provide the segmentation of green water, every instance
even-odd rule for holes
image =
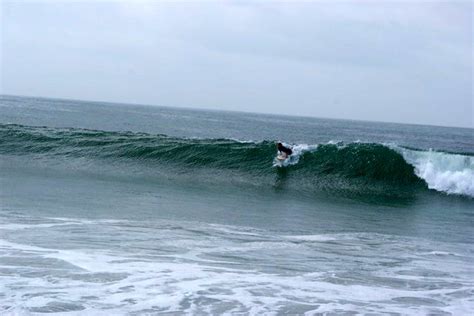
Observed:
[[[25,314],[39,312],[90,314],[220,313],[269,314],[335,313],[468,314],[473,308],[473,193],[472,129],[462,129],[259,115],[224,112],[212,112],[2,96],[0,100],[0,157],[1,212],[0,221],[0,271],[3,281],[0,287],[0,310],[4,313]],[[296,154],[286,167],[274,166],[275,143],[279,139],[294,147]]]

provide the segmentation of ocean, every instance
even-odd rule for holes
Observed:
[[[0,103],[0,315],[32,315],[44,313],[71,315],[177,315],[186,314],[289,315],[419,314],[466,315],[474,312],[474,130],[470,129],[187,109],[1,95]],[[275,160],[278,140],[293,148],[294,155],[280,167]]]

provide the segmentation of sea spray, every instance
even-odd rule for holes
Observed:
[[[472,156],[458,154],[438,152],[431,150],[427,151],[411,150],[400,148],[398,149],[407,161],[415,167],[415,173],[426,182],[429,188],[442,192],[464,195],[474,197],[474,161]]]

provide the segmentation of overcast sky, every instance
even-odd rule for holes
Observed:
[[[77,2],[55,1],[15,1],[1,0],[1,71],[0,94],[40,96],[199,108],[217,109],[338,118],[473,127],[473,6],[471,1],[345,1],[200,1],[175,2],[153,1],[85,1]]]

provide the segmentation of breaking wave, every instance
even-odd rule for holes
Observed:
[[[264,179],[283,172],[305,186],[321,186],[333,188],[350,184],[354,187],[364,187],[369,184],[383,184],[383,189],[388,190],[395,187],[431,189],[448,194],[453,194],[474,197],[474,165],[473,156],[465,154],[426,151],[376,143],[329,143],[312,145],[302,144],[292,144],[294,154],[281,167],[275,164],[276,149],[274,141],[252,142],[243,142],[226,139],[192,139],[128,132],[117,132],[64,128],[35,127],[10,124],[0,124],[0,154],[46,156],[50,158],[76,158],[125,160],[134,164],[158,162],[162,165],[190,170],[205,169],[238,173],[265,184]]]
[[[458,154],[430,151],[411,150],[400,148],[399,150],[406,161],[415,167],[415,174],[426,182],[429,188],[450,194],[456,194],[474,197],[474,160],[472,156]]]

